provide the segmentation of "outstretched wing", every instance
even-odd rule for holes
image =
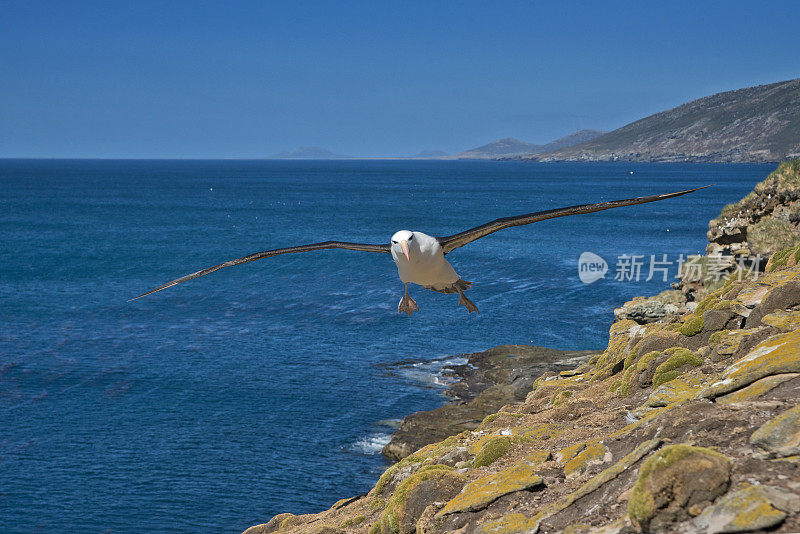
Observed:
[[[243,257],[225,262],[184,276],[167,283],[134,298],[128,301],[131,301],[179,284],[211,273],[223,268],[237,265],[261,259],[283,254],[313,251],[337,248],[351,250],[384,253],[391,253],[391,248],[389,244],[381,245],[367,244],[333,241],[326,241],[324,242],[270,250],[256,253]]]
[[[710,186],[705,186],[688,190],[665,194],[649,196],[591,204],[579,205],[543,211],[522,215],[500,218],[482,225],[450,236],[437,238],[445,254],[449,253],[455,249],[500,230],[511,227],[525,225],[548,219],[590,213],[615,208],[658,201],[687,194]]]

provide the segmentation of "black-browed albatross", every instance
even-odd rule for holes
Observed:
[[[444,256],[459,247],[503,229],[529,224],[548,219],[590,213],[615,208],[658,201],[683,195],[705,187],[670,193],[591,204],[579,205],[496,219],[482,225],[445,237],[435,237],[416,231],[400,230],[393,235],[389,244],[367,244],[338,241],[332,241],[268,250],[225,262],[187,275],[162,285],[131,300],[135,300],[192,279],[207,275],[220,269],[282,254],[314,251],[328,249],[342,249],[391,254],[397,267],[400,279],[405,285],[405,292],[398,306],[398,313],[410,314],[420,309],[409,294],[409,284],[414,283],[439,293],[459,293],[458,305],[464,305],[468,312],[478,311],[476,305],[463,294],[473,283],[462,280]]]

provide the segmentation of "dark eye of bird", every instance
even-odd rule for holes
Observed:
[[[408,241],[411,241],[413,239],[413,235],[411,235],[410,237],[409,235]]]
[[[393,244],[397,244],[397,241],[393,240],[392,241]]]

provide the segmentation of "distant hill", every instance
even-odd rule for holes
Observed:
[[[529,154],[535,154],[540,152],[543,146],[524,142],[514,138],[504,138],[479,147],[458,153],[449,157],[453,159],[494,159],[511,156]]]
[[[532,144],[513,138],[506,138],[469,150],[461,152],[449,157],[448,159],[492,159],[527,156],[569,147],[595,138],[607,132],[593,130],[582,130],[555,140],[545,145]]]
[[[594,139],[608,132],[588,129],[583,129],[574,133],[555,140],[543,146],[541,152],[549,152],[571,147]]]
[[[446,152],[437,150],[423,150],[418,153],[413,155],[407,156],[408,158],[427,159],[432,159],[444,157],[450,155]]]
[[[325,149],[317,147],[303,147],[293,150],[280,152],[271,157],[274,159],[348,159],[351,157],[335,154]]]
[[[692,101],[672,109],[652,115],[579,145],[521,158],[545,161],[645,161],[665,162],[682,161],[713,162],[771,162],[800,156],[800,79],[781,82],[720,93]]]

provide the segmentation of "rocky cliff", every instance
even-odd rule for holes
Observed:
[[[778,250],[787,248],[800,242],[800,159],[788,162],[784,162],[749,194],[738,202],[726,205],[718,217],[709,222],[707,253],[738,256],[759,254],[768,257]]]
[[[773,254],[763,275],[755,279],[736,272],[694,294],[698,299],[691,303],[674,292],[663,299],[676,307],[655,322],[619,318],[610,328],[607,348],[573,369],[548,371],[525,384],[526,392],[484,418],[480,424],[419,448],[385,471],[370,492],[339,501],[322,513],[303,515],[282,514],[247,530],[247,534],[284,533],[500,533],[767,532],[800,532],[800,244]],[[511,368],[500,363],[490,374],[498,384],[513,384]],[[502,347],[487,358],[520,351]]]
[[[561,150],[522,158],[544,161],[640,161],[663,162],[687,161],[710,162],[750,162],[777,161],[800,156],[800,79],[786,81],[720,93],[693,101],[639,120],[585,143]]]

